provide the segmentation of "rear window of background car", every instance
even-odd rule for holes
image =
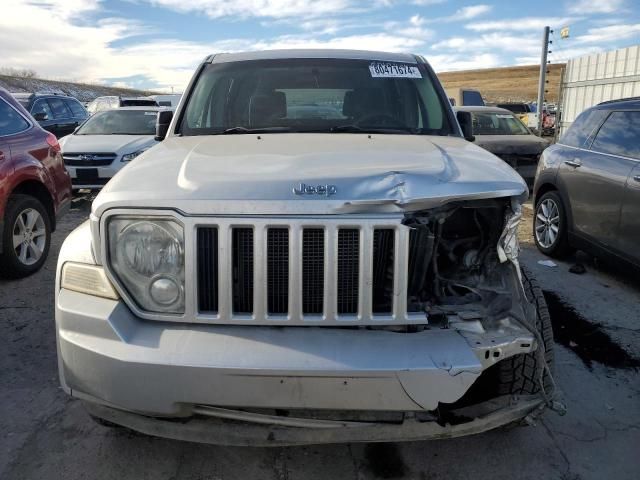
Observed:
[[[39,113],[43,113],[47,115],[48,119],[53,119],[53,114],[49,105],[46,99],[40,99],[35,101],[30,113],[34,116]]]
[[[73,114],[73,116],[78,117],[84,118],[88,115],[87,114],[84,109],[80,104],[80,103],[75,100],[71,99],[65,99],[65,102],[70,109]]]
[[[63,100],[59,98],[49,98],[48,100],[50,105],[53,112],[54,119],[60,119],[69,118],[72,116],[70,111]]]
[[[640,111],[615,111],[611,113],[597,133],[595,138],[590,149],[598,152],[640,159]]]
[[[584,147],[589,143],[587,142],[606,116],[607,116],[609,112],[605,110],[593,109],[581,113],[575,120],[568,130],[559,141],[558,143],[569,146],[576,147]]]
[[[5,136],[15,134],[28,129],[30,125],[18,112],[3,100],[0,98],[0,136]]]

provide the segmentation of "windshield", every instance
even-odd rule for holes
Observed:
[[[117,134],[130,135],[155,135],[155,131],[157,112],[144,110],[125,110],[119,109],[100,112],[89,118],[79,129],[76,133],[78,135],[113,135]]]
[[[446,135],[452,133],[441,99],[435,89],[433,79],[425,65],[381,62],[365,60],[323,59],[286,59],[282,60],[260,60],[212,64],[203,71],[190,97],[181,121],[180,132],[184,135],[201,135],[227,133],[249,133],[257,131],[284,132],[367,132],[429,134]]]
[[[530,134],[529,130],[525,127],[523,123],[512,114],[500,113],[484,113],[472,112],[473,124],[473,135],[526,135]]]

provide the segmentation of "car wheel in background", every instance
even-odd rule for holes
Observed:
[[[7,278],[19,278],[27,276],[37,271],[41,268],[47,257],[50,245],[51,237],[50,219],[42,203],[33,197],[25,195],[14,195],[9,198],[5,211],[3,238],[3,250],[0,256],[0,276]]]
[[[566,211],[560,195],[554,191],[550,191],[541,196],[536,203],[535,212],[533,223],[533,230],[534,240],[537,247],[541,252],[547,255],[558,258],[565,256],[571,252],[571,248],[568,241]]]

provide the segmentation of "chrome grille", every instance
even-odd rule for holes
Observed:
[[[322,314],[323,309],[324,287],[324,230],[319,228],[305,228],[303,232],[302,259],[302,308],[303,314]]]
[[[359,289],[358,281],[359,279],[359,231],[356,229],[340,229],[338,233],[338,252],[337,256],[338,260],[337,289],[337,308],[339,314],[356,314],[358,309]]]
[[[287,313],[288,305],[288,286],[289,252],[288,229],[284,228],[269,228],[267,235],[267,282],[268,314],[283,314]]]
[[[117,157],[116,153],[64,153],[63,158],[65,165],[72,166],[87,167],[110,166]]]
[[[217,286],[218,272],[218,233],[216,228],[203,227],[198,229],[197,234],[197,255],[200,260],[197,264],[198,288],[198,309],[203,312],[218,312],[218,290]]]
[[[253,254],[254,250],[253,239],[253,230],[250,228],[233,228],[233,312],[249,314],[253,312],[253,288],[254,280],[253,275],[254,267]]]
[[[426,314],[417,312],[407,312],[407,273],[410,229],[400,223],[402,218],[358,218],[356,222],[340,219],[266,219],[216,219],[213,225],[197,224],[194,234],[195,254],[193,271],[197,301],[194,305],[198,321],[227,324],[274,325],[376,325],[426,323]],[[212,253],[211,249],[217,249],[217,254]]]

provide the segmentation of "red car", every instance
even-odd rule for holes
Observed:
[[[57,139],[54,135],[42,129],[23,107],[5,90],[0,88],[0,276],[7,278],[19,278],[33,273],[41,267],[46,259],[51,241],[51,233],[56,229],[56,220],[70,208],[72,191],[70,177],[65,168]]]

